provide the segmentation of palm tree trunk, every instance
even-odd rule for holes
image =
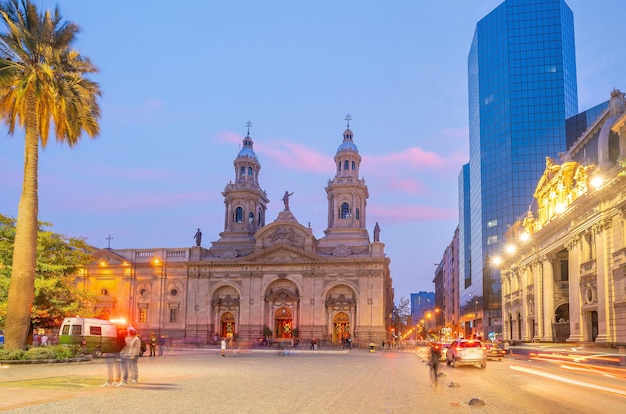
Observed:
[[[31,312],[34,299],[34,283],[36,267],[36,258],[38,227],[38,151],[39,137],[34,92],[30,91],[28,98],[28,108],[25,121],[25,157],[23,186],[18,209],[11,278],[8,291],[7,312],[5,323],[5,350],[25,349],[31,322]]]

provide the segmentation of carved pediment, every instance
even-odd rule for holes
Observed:
[[[108,266],[123,266],[130,265],[130,261],[108,249],[100,249],[93,254],[91,259],[90,265],[99,265],[104,264]]]
[[[309,262],[313,260],[316,261],[320,259],[316,256],[290,245],[281,244],[268,248],[266,248],[245,258],[245,260],[252,262],[270,262],[274,263],[279,262],[279,263],[290,262]]]

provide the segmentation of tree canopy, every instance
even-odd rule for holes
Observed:
[[[84,239],[67,237],[44,229],[44,227],[51,227],[51,223],[39,222],[39,228],[37,246],[37,261],[35,279],[35,298],[31,313],[31,319],[34,327],[41,328],[49,328],[58,327],[64,317],[79,314],[86,316],[93,316],[93,304],[96,297],[75,285],[76,276],[91,259],[91,255],[95,249],[89,246]],[[15,219],[0,214],[0,327],[4,326],[7,304],[7,291],[11,274],[15,232]]]

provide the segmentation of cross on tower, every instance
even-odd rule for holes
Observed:
[[[108,247],[106,248],[110,249],[110,241],[114,238],[110,235],[107,235],[109,236],[105,238],[108,242]]]
[[[350,115],[351,114],[347,114],[345,118],[345,119],[347,122],[347,128],[349,128],[349,123],[352,118]]]
[[[251,121],[247,121],[246,125],[245,125],[247,128],[247,134],[249,135],[250,126],[251,128],[252,126],[252,125]]]

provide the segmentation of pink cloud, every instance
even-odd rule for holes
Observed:
[[[424,190],[424,185],[419,181],[414,179],[408,178],[403,179],[399,179],[387,180],[384,187],[389,190],[396,192],[401,192],[406,193],[415,194],[419,193]]]
[[[267,145],[259,145],[258,152],[266,155],[279,164],[279,165],[297,170],[320,173],[326,173],[334,171],[334,161],[330,156],[320,153],[300,144],[288,141],[280,141]]]
[[[401,165],[407,165],[417,169],[426,167],[439,168],[446,164],[446,159],[433,152],[428,152],[420,148],[415,147],[411,147],[401,152],[396,152],[380,156],[363,156],[364,161],[369,165],[375,166],[386,165],[392,165],[396,164]]]
[[[218,141],[223,142],[241,144],[243,140],[243,137],[239,134],[234,133],[229,131],[223,131],[218,133],[216,137]]]

